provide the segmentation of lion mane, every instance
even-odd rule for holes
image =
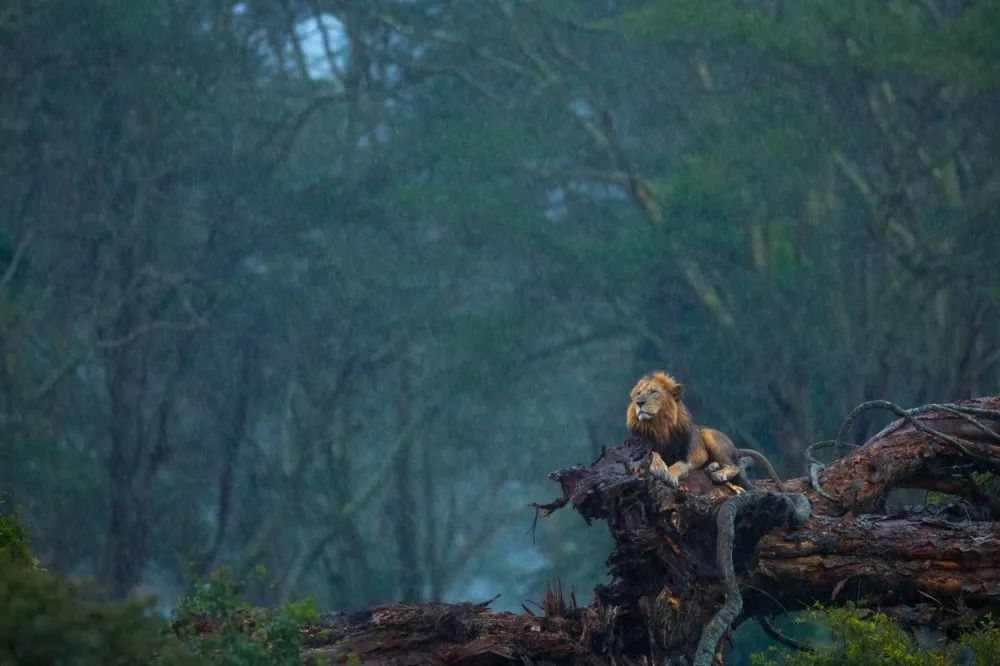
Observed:
[[[640,378],[631,391],[631,398],[627,411],[627,426],[630,433],[651,439],[655,450],[667,459],[676,460],[685,457],[695,426],[690,413],[681,401],[683,386],[665,371],[655,371],[647,374]],[[640,418],[639,403],[644,398],[660,399],[659,408],[652,414],[652,418]]]

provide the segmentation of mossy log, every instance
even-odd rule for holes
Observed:
[[[550,589],[543,602],[544,615],[491,612],[485,604],[391,604],[360,613],[326,615],[320,626],[308,628],[306,658],[323,662],[370,664],[708,664],[721,661],[720,638],[745,618],[763,618],[815,604],[854,601],[893,613],[905,623],[945,627],[961,613],[1000,613],[1000,502],[987,489],[1000,463],[999,396],[960,403],[980,412],[975,425],[957,413],[931,410],[894,423],[814,476],[787,480],[785,493],[776,492],[771,481],[757,481],[749,492],[735,484],[714,484],[701,470],[687,474],[675,490],[645,474],[650,444],[634,437],[605,452],[590,466],[566,468],[550,475],[562,486],[562,497],[537,509],[544,515],[569,504],[588,520],[605,519],[616,544],[607,561],[612,582],[596,587],[592,604],[575,608]],[[887,493],[902,487],[940,492],[944,502],[886,512]]]

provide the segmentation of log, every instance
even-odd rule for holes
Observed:
[[[635,437],[604,451],[593,464],[562,469],[549,476],[561,485],[562,497],[535,508],[542,517],[569,504],[588,521],[605,519],[616,543],[607,561],[612,582],[596,587],[593,602],[582,609],[566,602],[558,590],[547,590],[542,615],[491,612],[485,604],[390,604],[356,614],[326,614],[319,626],[306,628],[305,659],[324,663],[391,664],[721,664],[721,639],[739,622],[824,603],[856,602],[893,613],[906,624],[946,627],[962,612],[1000,613],[1000,504],[990,488],[1000,464],[1000,396],[946,406],[913,410],[848,454],[807,476],[785,481],[786,493],[777,492],[772,481],[715,484],[700,470],[685,475],[676,490],[646,475],[651,443]],[[886,497],[896,488],[915,488],[948,494],[947,500],[928,506],[886,511]]]
[[[607,663],[588,650],[582,638],[580,617],[541,616],[489,611],[488,604],[394,603],[355,613],[324,613],[319,625],[305,628],[303,662],[309,664],[345,663],[378,666],[418,666],[444,664],[494,664],[531,663],[533,658],[540,662],[561,665]]]

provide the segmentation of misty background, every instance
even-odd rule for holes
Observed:
[[[1000,5],[988,0],[785,1],[571,0],[11,0],[0,6],[0,489],[22,510],[37,558],[52,572],[97,580],[113,595],[154,593],[166,607],[219,566],[241,576],[264,564],[268,575],[248,590],[255,603],[272,605],[311,594],[322,609],[353,609],[391,600],[495,600],[493,608],[516,609],[558,577],[584,602],[603,575],[610,537],[567,510],[540,522],[533,542],[529,504],[558,494],[547,472],[591,459],[623,438],[628,389],[642,372],[663,367],[679,378],[695,419],[767,454],[783,475],[802,475],[806,444],[833,436],[849,409],[865,399],[886,398],[906,406],[996,393],[1000,384],[1000,172],[997,112],[1000,95]]]

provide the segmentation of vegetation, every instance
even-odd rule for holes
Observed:
[[[31,555],[29,548],[28,535],[21,519],[19,511],[14,511],[10,513],[5,512],[4,502],[0,501],[0,561],[5,565],[19,566],[33,569],[37,567],[37,562]]]
[[[753,655],[753,663],[762,666],[986,666],[1000,661],[1000,628],[991,618],[968,627],[955,641],[919,646],[912,635],[903,630],[897,621],[880,612],[874,612],[850,604],[837,608],[816,607],[796,620],[801,623],[809,623],[828,631],[830,640],[822,644],[813,652],[787,652],[773,647],[767,652]]]
[[[185,664],[197,662],[184,646],[167,634],[162,620],[152,615],[144,605],[134,601],[101,602],[86,600],[86,590],[60,580],[47,572],[25,569],[4,564],[0,568],[0,594],[5,601],[0,607],[0,664],[50,664],[59,663],[89,665],[139,663]]]
[[[782,475],[801,474],[804,444],[832,436],[845,412],[868,398],[913,405],[995,392],[1000,383],[1000,241],[997,109],[1000,20],[998,2],[765,0],[369,0],[8,0],[0,5],[0,442],[0,487],[21,507],[40,566],[57,575],[94,579],[116,599],[153,592],[168,607],[221,566],[243,581],[260,562],[272,575],[245,586],[248,601],[273,608],[309,596],[322,608],[353,609],[389,600],[486,600],[516,610],[558,575],[583,603],[603,574],[608,536],[569,515],[555,515],[531,542],[529,502],[550,497],[549,470],[591,460],[602,446],[621,441],[627,390],[642,372],[663,366],[683,381],[694,417],[767,454]],[[866,416],[856,437],[880,426]]]
[[[217,571],[190,596],[185,598],[177,611],[173,626],[178,635],[187,640],[188,645],[208,663],[237,666],[267,666],[273,664],[299,664],[300,627],[309,622],[315,623],[318,619],[312,599],[293,602],[271,611],[249,605],[241,596],[242,586],[230,580],[224,571]],[[262,577],[265,572],[261,568],[257,573]]]
[[[151,612],[149,604],[134,600],[100,601],[94,588],[72,584],[36,568],[28,550],[26,531],[16,515],[0,515],[0,552],[7,553],[7,543],[17,543],[20,559],[4,557],[0,564],[0,633],[0,664],[77,664],[81,666],[111,664],[212,664],[251,665],[294,664],[299,663],[300,625],[317,620],[312,600],[295,601],[271,612],[250,606],[240,595],[242,586],[231,581],[224,571],[213,572],[210,580],[182,600],[171,625]],[[16,542],[7,540],[9,535],[16,536]]]
[[[191,654],[166,632],[162,621],[151,614],[146,605],[134,600],[106,602],[87,599],[89,589],[65,582],[43,570],[38,569],[27,547],[27,533],[16,512],[0,515],[0,595],[0,664],[54,664],[58,663],[88,665],[140,663],[181,664],[196,663]]]

